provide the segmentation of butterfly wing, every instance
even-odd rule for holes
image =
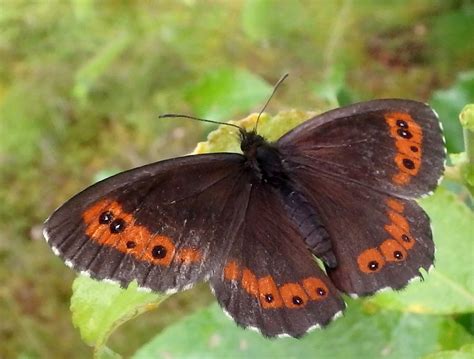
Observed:
[[[330,111],[307,121],[282,137],[278,142],[279,148],[301,166],[305,166],[331,178],[336,177],[398,196],[410,198],[418,197],[431,191],[435,188],[444,170],[444,163],[446,155],[443,136],[436,113],[428,106],[419,102],[407,100],[388,99],[364,102]]]
[[[331,111],[308,121],[280,139],[278,145],[290,175],[317,212],[330,238],[337,265],[327,269],[331,279],[340,290],[351,295],[368,295],[387,287],[399,289],[406,285],[411,279],[420,276],[419,268],[429,269],[434,259],[434,248],[428,216],[411,198],[426,194],[434,189],[443,171],[445,155],[442,135],[435,113],[427,106],[418,102],[402,100],[375,100]]]
[[[419,269],[429,270],[434,260],[434,247],[429,219],[420,206],[414,201],[395,197],[355,183],[327,179],[315,180],[316,174],[307,173],[298,178],[306,190],[306,196],[315,207],[328,233],[337,264],[334,268],[327,268],[329,277],[340,290],[352,296],[360,296],[369,295],[385,288],[402,289],[410,280],[421,277]]]
[[[326,325],[346,307],[338,291],[317,264],[315,260],[305,246],[297,225],[291,221],[284,209],[282,199],[275,189],[260,183],[253,183],[248,196],[248,202],[243,220],[246,224],[239,227],[228,253],[226,261],[210,279],[210,283],[221,307],[241,326],[256,329],[266,336],[285,336],[300,337],[312,328]]]
[[[66,264],[95,278],[117,281],[124,287],[133,280],[137,280],[139,285],[157,291],[170,292],[182,289],[211,275],[213,268],[219,266],[226,249],[225,240],[235,228],[235,221],[242,216],[239,212],[245,207],[240,193],[246,192],[247,180],[243,178],[243,156],[236,154],[210,154],[183,157],[148,165],[119,174],[94,185],[75,196],[52,214],[45,224],[44,233],[54,252],[64,260]]]

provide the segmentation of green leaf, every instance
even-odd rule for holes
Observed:
[[[474,97],[474,71],[460,73],[453,86],[447,89],[435,91],[429,103],[435,108],[439,115],[444,128],[444,132],[446,139],[447,147],[449,152],[454,153],[462,152],[464,150],[462,130],[458,115],[466,104],[470,103]]]
[[[423,282],[410,284],[406,289],[400,292],[387,292],[379,294],[370,301],[386,308],[407,312],[445,314],[464,313],[474,311],[474,267],[472,263],[472,256],[474,249],[473,239],[474,227],[474,213],[452,193],[440,187],[434,195],[421,201],[423,207],[431,218],[436,249],[435,269],[428,274]]]
[[[430,354],[425,356],[423,359],[470,359],[474,358],[474,344],[466,344],[458,350],[454,350],[442,351],[435,353]]]
[[[466,184],[470,191],[472,196],[474,197],[474,104],[469,104],[464,107],[463,111],[459,115],[460,122],[463,128],[464,140],[464,145],[466,150],[465,157],[466,161],[461,165],[461,169],[462,175]]]
[[[464,344],[472,341],[472,337],[459,325],[451,319],[438,316],[417,315],[387,311],[374,312],[360,301],[351,301],[344,317],[331,324],[328,328],[310,333],[302,339],[285,338],[269,340],[257,333],[239,328],[225,316],[216,304],[189,317],[163,331],[134,355],[134,359],[155,358],[231,358],[236,357],[275,358],[296,357],[344,359],[351,358],[418,358],[436,350],[450,349],[439,339],[447,335],[456,337],[459,343]]]
[[[460,120],[462,127],[463,127],[467,130],[474,132],[474,104],[467,104],[463,109],[460,115]]]
[[[71,300],[71,307],[73,323],[80,331],[82,339],[89,345],[95,347],[97,352],[107,352],[104,346],[109,336],[118,326],[131,319],[143,313],[156,308],[168,296],[138,291],[136,282],[132,282],[127,289],[122,289],[116,284],[96,281],[84,276],[80,276],[74,280],[73,289],[73,294]]]
[[[264,80],[248,71],[243,69],[231,68],[224,68],[210,72],[205,75],[194,85],[189,88],[187,92],[187,97],[193,108],[192,112],[203,118],[222,121],[225,121],[240,111],[247,111],[259,104],[263,104],[264,100],[271,94],[272,87],[267,84]]]

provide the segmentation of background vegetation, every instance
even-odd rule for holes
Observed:
[[[270,113],[288,109],[323,110],[359,100],[387,97],[411,98],[428,102],[438,111],[445,127],[449,153],[463,152],[463,135],[457,116],[465,104],[474,101],[474,5],[470,0],[312,1],[259,0],[105,1],[82,0],[44,1],[0,0],[0,284],[0,358],[90,357],[91,349],[83,342],[98,344],[80,315],[85,306],[77,288],[92,284],[76,282],[75,325],[80,326],[83,339],[73,326],[70,311],[71,285],[75,275],[52,253],[41,237],[41,223],[65,199],[105,175],[146,163],[190,152],[198,141],[203,140],[212,127],[187,120],[157,120],[158,113],[177,112],[226,121],[259,110],[272,88],[272,84],[286,71],[291,75],[268,108]],[[326,331],[313,333],[301,342],[289,339],[270,342],[236,328],[217,309],[205,285],[170,297],[158,309],[125,324],[110,337],[108,346],[125,356],[173,355],[177,357],[196,355],[224,356],[255,355],[289,356],[396,357],[462,358],[473,350],[474,318],[473,218],[462,177],[455,169],[436,196],[423,203],[435,224],[439,267],[424,283],[401,293],[383,294],[372,299],[351,301],[345,318],[337,321]],[[101,287],[96,310],[110,306],[114,288]],[[113,355],[104,348],[98,355]],[[139,299],[156,303],[156,297]],[[81,314],[89,319],[94,310]]]

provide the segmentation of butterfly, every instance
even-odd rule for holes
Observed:
[[[420,269],[429,270],[434,262],[434,246],[429,218],[414,199],[432,193],[443,174],[446,154],[443,135],[437,115],[428,105],[410,100],[384,99],[359,103],[329,111],[311,118],[271,143],[253,130],[238,129],[242,153],[217,153],[186,156],[153,163],[121,173],[95,184],[76,195],[53,213],[44,225],[44,235],[55,254],[62,258],[69,267],[99,280],[112,280],[124,287],[136,280],[141,288],[158,292],[171,293],[188,289],[198,281],[207,281],[224,311],[240,326],[257,330],[267,337],[283,336],[300,337],[312,329],[325,326],[346,308],[342,295],[367,296],[387,288],[400,289],[421,276]]]

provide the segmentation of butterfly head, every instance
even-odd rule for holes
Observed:
[[[257,134],[255,129],[250,131],[247,131],[241,128],[240,130],[241,149],[245,157],[250,158],[255,158],[257,153],[257,149],[262,146],[266,144],[267,142],[262,136]]]

